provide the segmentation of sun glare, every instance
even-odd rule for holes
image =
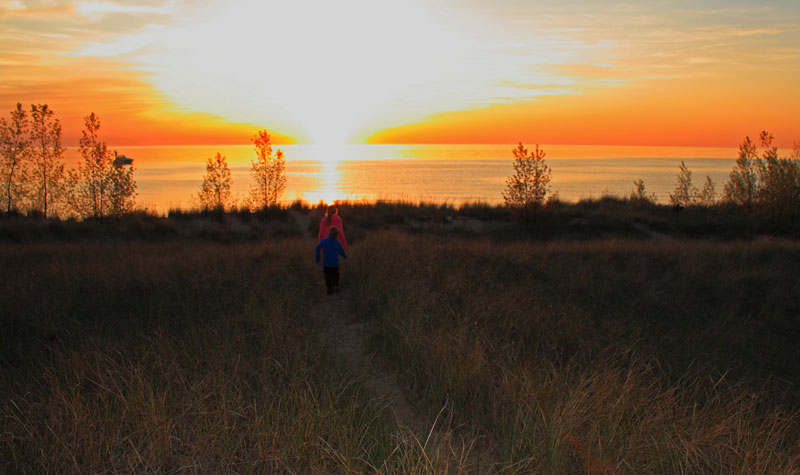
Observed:
[[[420,120],[442,111],[457,110],[508,101],[515,95],[525,101],[537,94],[530,84],[563,85],[566,79],[545,73],[545,69],[529,63],[544,59],[561,64],[576,59],[574,41],[565,39],[556,47],[546,41],[509,44],[508,39],[499,40],[490,28],[466,16],[454,15],[441,4],[412,0],[402,2],[375,0],[345,0],[334,2],[295,1],[291,2],[213,0],[204,7],[192,9],[172,27],[153,27],[139,34],[119,38],[115,44],[86,45],[94,54],[124,52],[146,71],[155,87],[182,109],[194,112],[208,112],[232,121],[256,124],[293,137],[298,141],[325,144],[359,143],[381,129]],[[517,78],[511,87],[508,78]]]

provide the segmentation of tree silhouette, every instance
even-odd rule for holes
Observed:
[[[697,193],[693,187],[691,181],[692,173],[685,164],[684,161],[681,160],[680,171],[677,177],[677,184],[675,190],[669,195],[671,203],[675,205],[687,206],[695,202],[695,198]]]
[[[135,168],[131,166],[124,166],[116,161],[116,151],[110,152],[105,142],[99,139],[100,119],[94,112],[84,118],[84,127],[80,141],[80,153],[83,159],[76,172],[70,172],[70,182],[75,187],[70,199],[74,209],[81,218],[92,217],[100,219],[109,215],[118,216],[132,210],[135,203],[135,191],[137,187],[134,177]]]
[[[111,168],[108,171],[107,179],[109,212],[112,216],[119,216],[130,212],[134,209],[137,184],[134,178],[135,167],[132,165],[124,165],[116,160],[117,154],[115,150]]]
[[[208,210],[215,209],[224,211],[230,199],[231,175],[225,156],[217,153],[215,157],[207,159],[206,170],[198,197],[201,208]]]
[[[643,207],[650,206],[655,204],[655,194],[648,194],[646,191],[645,183],[643,179],[639,179],[633,182],[635,186],[634,190],[630,196],[630,202],[638,206]]]
[[[778,158],[778,148],[773,144],[774,136],[765,130],[760,133],[760,144],[763,149],[762,156],[758,156],[758,149],[747,136],[741,146],[736,166],[730,174],[729,182],[725,186],[724,196],[726,201],[743,207],[751,211],[756,205],[776,227],[781,227],[787,217],[792,225],[800,214],[800,148],[797,142],[790,158]]]
[[[49,209],[58,204],[64,190],[64,172],[63,155],[65,148],[62,144],[62,128],[59,120],[55,118],[53,110],[46,104],[32,105],[31,111],[33,152],[35,181],[38,187],[35,191],[35,200],[34,207],[41,210],[43,217],[47,219]]]
[[[251,190],[251,202],[255,207],[263,208],[277,203],[286,186],[285,163],[283,152],[279,149],[274,155],[270,142],[271,138],[269,133],[265,130],[260,130],[253,140],[255,146],[256,160],[252,161],[251,175],[256,183]]]
[[[7,122],[5,118],[0,119],[0,178],[6,203],[6,212],[9,213],[13,210],[18,209],[20,199],[24,196],[24,188],[28,180],[28,160],[31,154],[29,131],[29,121],[26,113],[21,103],[17,103],[16,109],[12,110],[10,114],[10,121]]]
[[[92,113],[84,119],[85,128],[82,132],[82,136],[79,143],[80,147],[80,153],[83,159],[78,165],[77,176],[74,177],[75,185],[74,201],[76,210],[81,217],[92,216],[96,218],[102,218],[106,213],[107,201],[108,173],[111,166],[111,158],[105,142],[99,140],[98,132],[101,126],[99,117]]]
[[[514,212],[521,216],[526,224],[535,224],[536,215],[543,204],[547,195],[550,190],[551,170],[544,162],[545,152],[536,145],[535,151],[529,154],[528,150],[520,142],[513,152],[515,159],[513,165],[515,173],[506,180],[506,189],[503,193],[503,197],[508,207]]]
[[[747,209],[751,209],[757,197],[759,159],[757,153],[757,149],[748,136],[739,147],[739,154],[736,162],[736,166],[729,175],[729,181],[724,187],[724,196],[726,201],[743,206]]]
[[[709,207],[715,205],[717,201],[716,194],[715,185],[711,178],[707,175],[705,181],[701,190],[696,195],[696,201],[701,205]]]
[[[770,133],[763,131],[760,136],[763,149],[762,160],[758,162],[759,185],[758,190],[758,200],[765,213],[773,222],[775,226],[780,227],[787,216],[793,221],[800,210],[800,160],[789,158],[778,158],[778,149],[773,144],[774,136]]]

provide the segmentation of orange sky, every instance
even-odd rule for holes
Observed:
[[[260,0],[0,1],[0,111],[10,111],[16,104],[49,103],[63,124],[67,145],[77,144],[84,116],[94,111],[102,120],[101,137],[111,145],[212,144],[246,144],[260,127],[271,130],[274,142],[359,143],[533,143],[641,145],[733,146],[764,129],[771,130],[782,148],[800,139],[800,3],[784,0],[765,5],[737,0],[688,2],[672,0],[639,5],[608,1],[568,0],[554,7],[538,1],[504,0],[488,3],[475,0],[361,0],[280,2]]]

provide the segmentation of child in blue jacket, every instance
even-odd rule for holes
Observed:
[[[320,251],[322,251],[323,257],[323,268],[327,291],[329,295],[339,290],[339,255],[347,259],[347,255],[342,245],[337,239],[340,230],[334,226],[329,229],[328,237],[320,241],[316,247],[315,256],[316,263],[320,263]]]

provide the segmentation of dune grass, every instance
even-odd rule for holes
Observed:
[[[601,200],[565,206],[555,203],[533,231],[511,225],[503,208],[476,203],[461,207],[407,203],[341,203],[352,257],[344,263],[343,278],[358,317],[365,321],[368,344],[401,379],[418,410],[463,443],[427,443],[427,436],[399,428],[385,402],[369,392],[360,375],[321,344],[307,311],[321,290],[312,257],[314,240],[304,237],[291,212],[310,213],[312,234],[323,210],[321,206],[271,210],[268,214],[175,215],[162,220],[149,216],[99,223],[3,221],[0,232],[0,458],[3,472],[122,472],[457,473],[467,471],[517,473],[696,473],[700,472],[793,473],[800,471],[800,352],[796,343],[800,336],[800,244],[789,240],[711,241],[647,238],[636,224],[677,237],[668,209],[635,210],[622,201]],[[497,225],[475,233],[468,226],[472,218]],[[698,210],[691,210],[690,224],[708,219]],[[465,447],[483,459],[477,467]]]
[[[370,343],[399,372],[430,415],[446,404],[451,419],[489,437],[501,465],[511,471],[557,473],[603,472],[646,473],[796,473],[800,468],[800,406],[796,389],[800,383],[797,346],[800,285],[796,272],[800,259],[800,246],[795,242],[769,241],[745,243],[610,241],[499,244],[486,241],[458,241],[385,232],[363,241],[348,268],[348,283],[354,287],[354,306],[363,317],[374,320]]]
[[[390,411],[321,345],[305,317],[318,279],[312,256],[313,242],[300,239],[254,244],[98,242],[59,244],[0,245],[1,278],[0,363],[0,471],[14,473],[172,472],[177,471],[228,472],[353,473],[377,470],[403,472],[406,468],[439,466],[430,449],[422,450],[415,435],[398,429]]]

